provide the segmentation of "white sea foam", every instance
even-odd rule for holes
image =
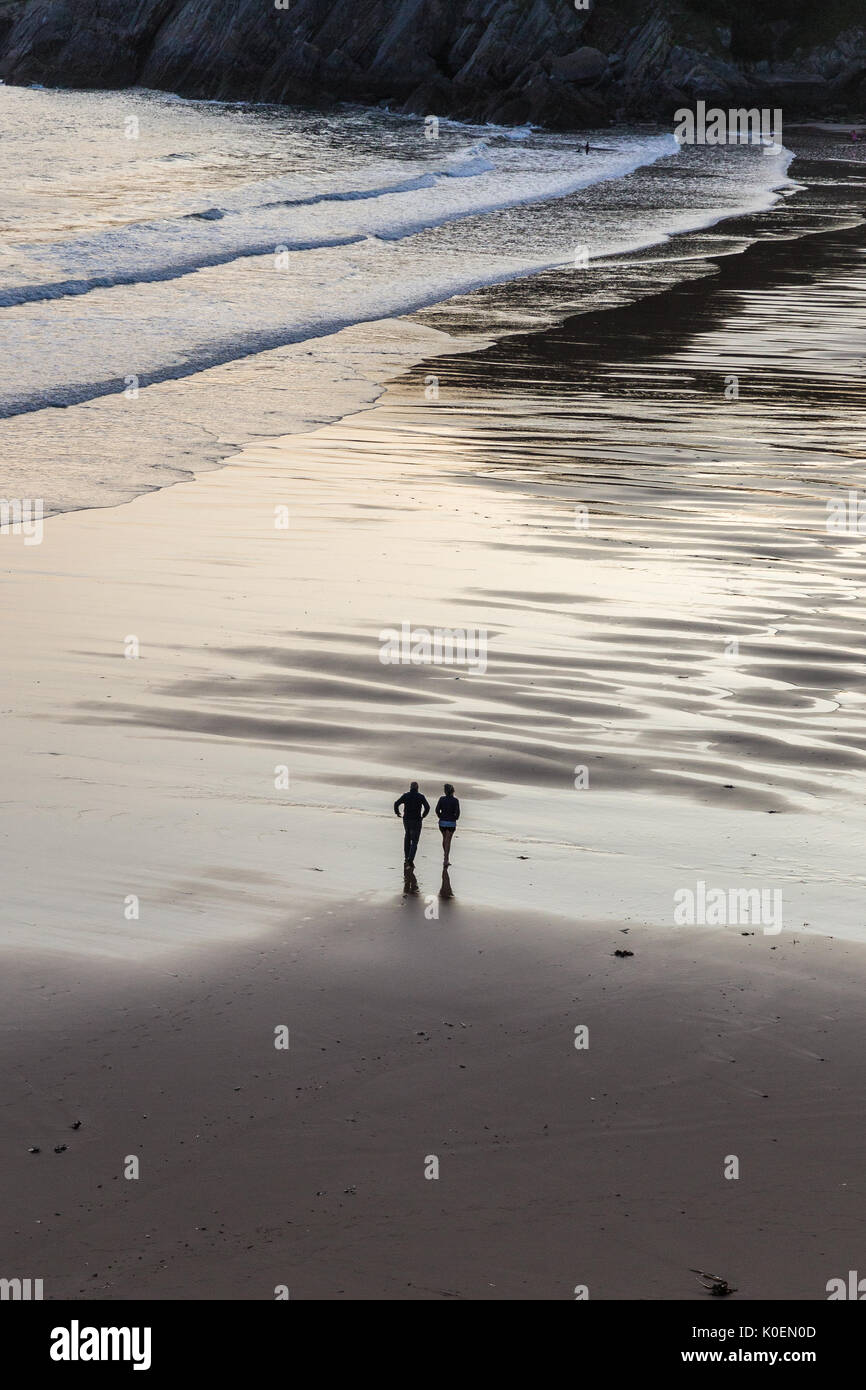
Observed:
[[[272,253],[282,245],[292,252],[350,245],[371,236],[394,241],[451,221],[512,206],[566,195],[591,184],[617,178],[676,150],[672,136],[656,136],[641,140],[625,140],[621,147],[594,160],[572,149],[565,160],[558,150],[554,161],[541,155],[532,160],[494,162],[483,147],[474,147],[451,158],[430,161],[430,167],[395,181],[391,168],[371,167],[366,184],[306,189],[295,174],[229,191],[218,203],[186,209],[173,217],[147,221],[132,217],[128,224],[66,241],[11,243],[0,273],[0,307],[82,293],[93,289],[173,278],[201,268]]]
[[[339,369],[331,335],[348,326],[384,320],[466,291],[572,261],[579,243],[590,259],[660,242],[668,235],[771,204],[785,173],[788,155],[681,150],[670,133],[594,132],[590,156],[576,139],[531,131],[505,132],[442,122],[439,140],[426,141],[424,123],[353,109],[329,116],[271,108],[184,102],[149,93],[61,93],[5,88],[0,94],[0,131],[12,176],[0,228],[0,343],[5,365],[0,394],[3,437],[6,476],[55,508],[115,501],[140,489],[148,467],[138,440],[166,440],[152,461],[154,487],[217,460],[236,436],[230,420],[275,414],[271,433],[285,433],[357,405],[359,362]],[[284,391],[272,396],[273,373],[253,369],[262,356],[305,341],[321,366],[321,408],[311,408],[311,376],[306,372],[303,408],[294,410]],[[79,438],[78,486],[51,485],[51,470],[69,473],[68,418],[51,407],[87,406],[91,432]],[[161,423],[162,382],[196,377],[189,399],[190,434],[184,441],[175,392],[170,418]],[[226,401],[213,369],[245,359],[249,368],[233,374],[234,398]],[[89,458],[100,487],[85,486]]]

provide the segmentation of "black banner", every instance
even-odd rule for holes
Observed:
[[[25,1372],[49,1372],[53,1380],[105,1371],[160,1378],[167,1373],[228,1374],[247,1371],[269,1359],[291,1371],[286,1352],[313,1345],[302,1341],[320,1328],[330,1335],[322,1347],[325,1356],[332,1356],[334,1327],[350,1330],[359,1314],[359,1306],[318,1308],[313,1303],[285,1301],[266,1304],[251,1302],[119,1302],[115,1303],[7,1302],[0,1305],[0,1320],[6,1352]],[[576,1301],[567,1318],[553,1320],[552,1331],[563,1332],[582,1359],[592,1357],[611,1373],[635,1370],[646,1376],[681,1367],[698,1371],[707,1366],[805,1366],[826,1375],[850,1363],[863,1344],[862,1316],[833,1302],[807,1303],[746,1302],[708,1297],[706,1302],[673,1303]],[[365,1302],[356,1353],[368,1343],[370,1308]],[[486,1324],[450,1323],[444,1328],[462,1332],[480,1331]],[[453,1375],[454,1347],[443,1343],[441,1355]],[[430,1347],[424,1347],[425,1374],[433,1370]],[[513,1355],[513,1337],[503,1339],[503,1354]],[[485,1354],[496,1364],[496,1349],[484,1341]]]

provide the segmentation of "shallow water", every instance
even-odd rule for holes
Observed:
[[[6,365],[0,391],[4,494],[43,499],[46,512],[112,504],[221,461],[234,445],[336,419],[375,398],[379,379],[329,337],[343,325],[378,321],[552,265],[581,280],[583,261],[658,243],[672,233],[773,204],[790,156],[757,148],[678,149],[670,132],[647,128],[588,131],[590,154],[569,136],[439,123],[434,141],[424,121],[358,109],[323,115],[290,109],[185,101],[155,92],[85,93],[0,88],[0,133],[6,165],[7,200],[0,221],[0,344]],[[370,362],[388,352],[396,365],[418,360],[418,337],[383,324],[366,347]],[[192,389],[178,393],[173,384],[186,378]]]

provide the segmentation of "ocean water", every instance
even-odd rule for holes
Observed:
[[[0,116],[6,195],[0,215],[0,423],[3,495],[43,499],[46,513],[115,503],[217,464],[249,440],[313,428],[374,400],[383,379],[436,348],[436,333],[398,317],[483,287],[559,268],[590,294],[585,268],[735,215],[770,207],[786,187],[787,150],[678,148],[670,132],[648,128],[590,131],[580,137],[429,121],[352,108],[326,115],[285,108],[182,100],[159,92],[82,93],[1,87]],[[477,331],[496,334],[522,325],[478,316]]]

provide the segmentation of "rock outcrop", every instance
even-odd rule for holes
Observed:
[[[760,8],[744,6],[740,0],[586,0],[517,0],[0,0],[0,77],[8,83],[114,88],[136,84],[198,97],[306,103],[379,102],[401,111],[510,123],[532,121],[561,129],[617,118],[667,119],[676,107],[702,99],[712,103],[781,106],[786,114],[854,114],[866,107],[866,21],[861,0],[827,0],[819,8],[799,0],[766,0]]]

